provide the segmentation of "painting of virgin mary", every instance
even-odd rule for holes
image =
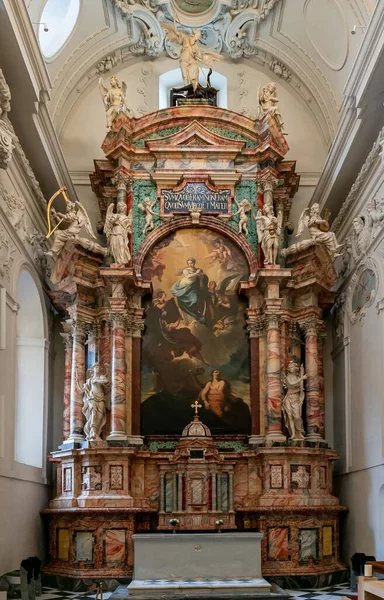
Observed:
[[[196,320],[201,323],[205,323],[206,306],[208,294],[208,277],[204,273],[201,268],[196,268],[196,260],[190,257],[187,261],[187,267],[182,270],[182,277],[171,287],[171,293],[177,300],[180,310],[193,320]]]

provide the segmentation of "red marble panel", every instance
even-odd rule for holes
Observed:
[[[267,547],[268,545],[267,556],[269,560],[289,560],[290,556],[289,547],[289,527],[269,527],[268,530]]]
[[[105,531],[104,536],[105,562],[116,562],[125,561],[126,557],[126,530],[122,529],[110,529]]]

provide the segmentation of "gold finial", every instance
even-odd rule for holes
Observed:
[[[200,405],[197,399],[192,405],[191,403],[191,407],[195,409],[195,417],[197,417],[199,416],[198,413],[199,408],[203,408],[202,407],[201,403]]]

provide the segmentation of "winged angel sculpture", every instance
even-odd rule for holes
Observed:
[[[52,231],[53,235],[53,243],[50,250],[44,254],[53,258],[57,258],[67,242],[75,242],[87,248],[103,251],[104,249],[96,243],[79,237],[80,232],[84,227],[88,234],[93,240],[97,239],[93,231],[89,217],[85,209],[79,201],[72,202],[66,195],[66,213],[57,212],[53,207],[50,207],[50,214],[52,219],[56,224]],[[63,222],[68,225],[66,229],[58,229],[58,225]],[[50,237],[50,232],[46,237]]]
[[[266,204],[262,209],[258,211],[255,218],[257,227],[258,240],[264,253],[264,265],[276,265],[277,257],[279,246],[279,239],[281,232],[283,217],[282,211],[280,210],[277,217],[275,216],[273,206],[270,204]]]
[[[307,227],[312,241],[323,244],[327,249],[332,258],[343,255],[340,251],[343,245],[338,243],[334,232],[329,231],[329,224],[327,220],[321,217],[319,204],[315,202],[310,209],[308,207],[302,211],[299,221],[296,237],[299,237],[303,232],[305,227]],[[305,243],[305,240],[296,245],[298,246]],[[309,214],[306,213],[309,209]]]
[[[191,34],[177,29],[175,20],[173,27],[169,23],[163,22],[161,24],[167,35],[168,40],[172,43],[176,43],[181,45],[181,51],[179,59],[180,68],[182,73],[183,81],[185,86],[191,85],[195,93],[198,86],[199,72],[199,67],[211,68],[214,61],[222,60],[223,57],[218,53],[202,49],[198,43],[201,38],[201,33],[199,29],[194,29]]]
[[[116,75],[109,78],[110,88],[105,87],[102,77],[99,80],[99,89],[105,105],[107,125],[107,128],[110,129],[114,120],[121,111],[125,112],[128,116],[132,116],[132,111],[127,108],[126,103],[126,93],[127,87],[125,82],[121,82],[121,85]]]

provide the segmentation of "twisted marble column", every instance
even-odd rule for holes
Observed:
[[[85,381],[85,335],[86,337],[85,323],[78,321],[73,321],[73,340],[72,353],[71,376],[70,403],[70,434],[68,440],[75,442],[84,441],[83,429],[84,423],[84,416],[82,412],[83,404],[83,393],[82,389]]]
[[[127,369],[125,351],[125,335],[124,314],[115,312],[112,316],[112,354],[111,409],[111,432],[108,437],[108,440],[122,441],[127,440],[127,425],[126,402],[126,373]]]
[[[267,317],[267,428],[266,439],[273,441],[285,441],[286,439],[282,432],[282,410],[281,405],[282,401],[281,392],[281,357],[280,355],[281,345],[279,323],[279,317],[275,314],[269,314]]]
[[[319,380],[319,367],[318,344],[318,320],[314,318],[307,321],[302,325],[305,333],[305,367],[307,376],[306,387],[306,409],[307,431],[307,439],[310,441],[318,441],[322,439],[320,432],[320,403]]]

